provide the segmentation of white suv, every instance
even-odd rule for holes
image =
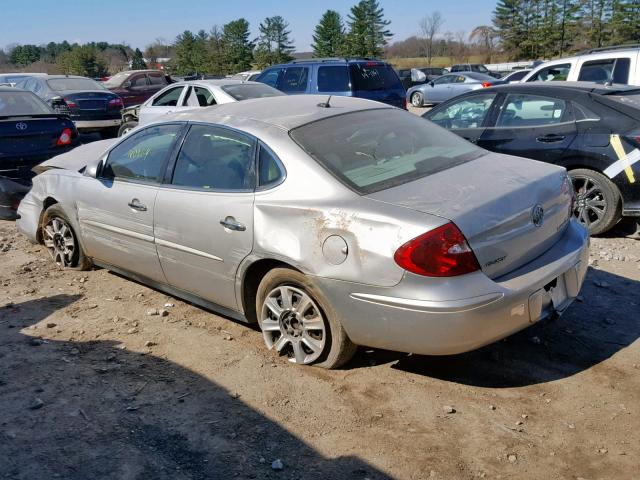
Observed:
[[[607,47],[591,50],[587,53],[577,56],[547,62],[535,67],[521,82],[544,81],[588,81],[600,83],[612,82],[618,84],[640,85],[640,46],[635,45],[631,47],[627,45],[618,47]]]

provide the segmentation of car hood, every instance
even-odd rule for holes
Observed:
[[[88,164],[96,161],[119,139],[115,138],[94,142],[79,146],[69,152],[61,154],[33,167],[32,172],[39,174],[51,169],[61,169],[77,171],[83,168]]]

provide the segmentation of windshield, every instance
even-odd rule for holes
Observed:
[[[67,78],[60,78],[47,80],[47,83],[51,89],[55,91],[76,90],[104,90],[103,86],[91,79],[87,78],[76,78],[71,77]]]
[[[29,92],[15,91],[17,92],[0,92],[0,117],[5,116],[31,115],[44,114],[51,114],[53,113],[46,104],[35,95]]]
[[[233,84],[231,85],[226,85],[221,87],[222,90],[234,98],[234,99],[239,101],[254,98],[262,98],[285,95],[285,94],[276,89],[264,84]]]
[[[351,80],[354,91],[373,91],[380,90],[403,89],[402,85],[395,71],[388,64],[373,62],[365,63],[354,63],[350,65]]]
[[[112,88],[119,87],[131,74],[131,72],[121,72],[101,83],[107,88]]]
[[[475,69],[477,71],[483,73],[489,73],[489,70],[483,65],[477,65]]]
[[[449,132],[408,112],[395,109],[381,109],[354,112],[324,119],[296,128],[290,132],[291,137],[310,155],[343,183],[361,194],[368,194],[415,180],[469,161],[484,155],[485,151]]]

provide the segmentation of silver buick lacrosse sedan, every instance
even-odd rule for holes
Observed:
[[[100,266],[232,318],[260,324],[266,345],[295,363],[335,368],[349,360],[358,345],[433,355],[451,354],[472,350],[512,334],[548,316],[563,312],[579,293],[588,265],[588,234],[572,217],[573,189],[564,169],[545,163],[487,152],[406,111],[363,99],[307,95],[250,100],[174,114],[119,139],[85,145],[40,165],[31,190],[19,206],[18,228],[33,241],[43,243],[59,267],[83,269]]]

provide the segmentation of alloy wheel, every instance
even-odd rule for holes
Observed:
[[[49,251],[55,263],[60,267],[73,267],[74,255],[76,251],[76,244],[73,232],[67,222],[59,217],[51,217],[43,229],[44,245]]]
[[[593,178],[582,175],[573,175],[571,176],[576,197],[576,201],[574,214],[577,218],[586,228],[591,229],[602,220],[607,212],[608,207],[604,193],[601,186]]]
[[[270,291],[263,303],[259,321],[265,341],[269,349],[275,348],[277,352],[283,355],[287,355],[290,362],[300,364],[308,364],[317,360],[324,350],[327,336],[323,315],[321,310],[315,302],[304,290],[288,285],[281,285]]]
[[[411,96],[411,102],[414,107],[422,107],[422,96],[420,93],[416,92]]]

